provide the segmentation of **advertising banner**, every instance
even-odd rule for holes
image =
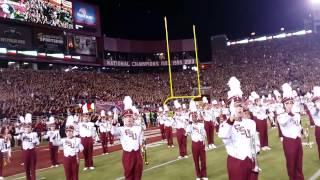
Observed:
[[[168,66],[168,62],[166,61],[128,61],[110,60],[104,60],[104,66],[121,67],[161,67]],[[195,64],[195,59],[186,59],[182,60],[172,60],[171,62],[171,66],[191,65],[193,65]]]
[[[12,26],[4,24],[0,24],[0,47],[11,49],[20,50],[26,50],[31,49],[31,39],[32,35],[31,30],[25,27],[17,26]]]
[[[97,24],[97,11],[95,7],[89,4],[81,2],[74,1],[73,5],[73,9],[74,15],[73,14],[74,19],[74,23],[86,26],[96,26]]]
[[[65,39],[62,32],[58,32],[45,30],[35,29],[33,35],[34,33],[34,45],[38,52],[49,53],[64,53],[66,50],[66,46]]]
[[[96,55],[96,38],[94,37],[86,36],[74,35],[73,38],[73,47],[74,47],[73,51],[75,51],[72,53],[83,55]]]

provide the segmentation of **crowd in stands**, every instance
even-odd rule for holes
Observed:
[[[291,37],[283,39],[275,39],[262,42],[258,42],[240,45],[231,46],[215,51],[213,55],[213,61],[215,65],[212,70],[204,73],[207,82],[211,82],[214,87],[212,90],[214,95],[218,97],[224,96],[227,91],[227,87],[226,83],[231,76],[237,76],[240,80],[242,84],[242,89],[245,95],[247,95],[254,90],[266,95],[275,89],[279,89],[282,84],[286,82],[291,82],[294,88],[303,94],[311,90],[314,85],[319,85],[320,74],[317,72],[320,68],[320,36],[316,34],[310,34],[308,35],[295,37]]]
[[[125,71],[116,73],[78,72],[16,70],[2,69],[0,73],[0,114],[5,117],[30,112],[36,115],[47,114],[45,113],[57,114],[64,113],[82,100],[91,100],[98,99],[108,101],[122,101],[125,95],[130,95],[136,104],[141,107],[147,104],[155,108],[160,105],[170,95],[169,80],[168,72],[154,73],[137,73],[133,74]],[[254,90],[261,94],[266,95],[276,89],[280,89],[281,84],[287,82],[291,82],[294,89],[297,89],[299,93],[304,93],[311,90],[314,85],[320,85],[320,75],[318,72],[320,68],[320,36],[312,34],[305,36],[251,43],[243,45],[238,45],[230,46],[220,49],[216,49],[213,54],[213,64],[211,68],[201,72],[201,80],[202,86],[211,87],[211,95],[215,98],[225,98],[228,90],[227,85],[228,79],[232,76],[236,76],[241,82],[243,91],[245,96]],[[197,84],[196,74],[193,70],[182,70],[173,73],[173,87],[175,95],[191,95]]]
[[[129,74],[125,72],[111,73],[81,72],[68,72],[20,70],[3,69],[0,73],[0,114],[4,114],[7,116],[11,116],[28,112],[32,112],[34,115],[66,113],[67,109],[72,107],[83,101],[88,101],[96,99],[108,101],[121,101],[125,95],[130,95],[139,106],[148,104],[154,106],[159,105],[166,99],[169,94],[169,78],[167,73],[133,74]],[[191,90],[185,87],[194,87],[193,81],[187,81],[194,72],[188,71],[183,71],[174,74],[173,79],[175,84],[174,89],[176,94],[184,94]]]

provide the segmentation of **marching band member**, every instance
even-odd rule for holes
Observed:
[[[80,115],[78,114],[73,115],[75,116],[70,116],[70,121],[71,119],[73,123],[72,124],[74,128],[74,136],[79,137],[80,131],[79,123],[80,121]]]
[[[159,126],[162,140],[163,142],[166,138],[165,133],[164,120],[164,116],[163,118],[164,114],[163,109],[162,107],[159,107],[158,118],[157,116],[158,120],[157,119]]]
[[[320,88],[319,86],[315,86],[313,89],[314,96],[312,100],[314,104],[315,104],[313,108],[310,108],[310,116],[311,114],[313,121],[314,119],[315,127],[315,136],[318,148],[318,156],[320,160]]]
[[[15,127],[15,133],[14,137],[16,140],[18,136],[24,132],[24,128],[23,125],[24,121],[24,117],[23,116],[19,116],[19,120],[16,122]],[[21,146],[22,142],[19,138],[17,141],[17,145],[20,146]]]
[[[3,176],[3,168],[6,164],[6,161],[10,162],[11,154],[11,144],[10,140],[8,136],[8,129],[7,127],[3,127],[1,128],[0,143],[0,180],[4,179]]]
[[[108,142],[107,131],[112,127],[109,127],[109,123],[108,123],[106,118],[106,114],[104,110],[101,110],[100,115],[100,119],[95,123],[98,127],[99,132],[99,136],[102,146],[103,153],[104,155],[109,154],[108,149]],[[108,116],[112,116],[112,113],[110,112],[108,112]]]
[[[132,106],[132,108],[134,119],[134,125],[137,126],[141,126],[144,131],[146,130],[146,125],[143,120],[141,116],[140,115],[139,110],[135,107],[137,106]]]
[[[271,128],[275,128],[276,127],[275,112],[275,104],[271,94],[269,94],[268,97],[268,107],[267,111],[268,119],[270,120]]]
[[[79,122],[79,133],[81,140],[81,142],[84,148],[83,153],[84,157],[85,165],[83,170],[85,171],[89,169],[88,168],[91,170],[95,169],[93,165],[93,146],[94,142],[95,130],[94,123],[90,122],[90,118],[86,104],[83,107],[83,115],[81,119],[81,122]]]
[[[141,126],[134,126],[134,122],[132,109],[132,99],[127,95],[124,99],[124,111],[122,116],[124,123],[124,127],[118,127],[115,122],[111,130],[112,134],[120,137],[120,142],[122,146],[123,152],[122,158],[122,162],[124,169],[124,175],[126,180],[140,180],[142,176],[143,164],[141,153],[141,148],[143,140],[143,131]]]
[[[176,109],[174,117],[176,124],[176,135],[179,148],[179,154],[178,159],[184,158],[188,158],[187,153],[187,140],[186,131],[187,121],[183,115],[182,113],[182,109],[181,104],[177,101],[179,100],[175,100],[174,103],[174,105]]]
[[[203,97],[202,100],[205,106],[203,111],[202,116],[204,120],[204,126],[205,128],[208,145],[208,149],[214,149],[217,147],[214,144],[214,124],[216,124],[216,121],[212,109],[210,109],[210,105],[209,105],[207,97]]]
[[[273,92],[276,98],[275,111],[276,112],[275,115],[275,119],[277,120],[280,114],[282,114],[284,112],[284,108],[282,102],[281,104],[282,98],[282,97],[278,90],[274,90]],[[279,137],[281,142],[283,141],[283,137],[280,126],[278,121],[276,121],[277,127],[278,125],[278,137]]]
[[[218,103],[217,100],[213,100],[211,103],[212,105],[212,109],[213,115],[215,119],[215,125],[214,123],[216,134],[217,134],[219,130],[220,119],[219,117],[221,114],[221,108],[220,108]]]
[[[303,103],[303,106],[306,113],[310,122],[310,126],[312,127],[316,125],[315,124],[312,113],[311,114],[311,109],[314,109],[314,100],[313,102],[309,100],[313,97],[310,96],[312,96],[309,92],[304,96],[306,96],[305,99],[306,97],[306,102]]]
[[[253,117],[254,122],[255,120],[257,131],[259,134],[260,143],[261,147],[261,150],[265,151],[267,150],[271,150],[271,149],[268,145],[268,128],[267,117],[268,119],[267,113],[267,109],[266,107],[262,105],[263,101],[256,92],[252,92],[251,95],[252,96],[255,103],[251,110]]]
[[[253,180],[258,179],[258,174],[259,168],[252,168],[254,167],[258,167],[256,163],[257,161],[256,156],[259,149],[259,144],[256,129],[256,125],[254,121],[243,117],[242,94],[240,83],[235,77],[231,77],[228,83],[230,90],[228,94],[230,113],[228,120],[220,124],[220,129],[218,135],[223,140],[228,154],[227,165],[229,180]]]
[[[302,170],[303,151],[301,139],[301,131],[302,131],[300,114],[292,111],[294,102],[292,89],[289,84],[286,83],[282,85],[283,94],[283,98],[282,102],[285,110],[286,111],[279,115],[278,120],[283,137],[283,145],[284,153],[286,158],[287,172],[290,180],[303,180],[304,176]]]
[[[111,126],[112,128],[113,121],[118,121],[118,112],[117,108],[114,108],[113,111],[113,117],[112,114],[107,116],[108,127],[110,127],[110,128],[107,129],[107,134],[109,142],[112,145],[114,142],[114,135],[112,135],[111,131]]]
[[[44,136],[45,139],[49,139],[49,148],[51,163],[52,163],[51,167],[59,167],[58,158],[59,143],[61,138],[60,139],[60,134],[59,130],[56,130],[56,126],[55,122],[54,117],[51,116],[49,119],[49,122],[47,122],[47,126],[49,127],[49,131],[47,131],[47,132]]]
[[[218,106],[219,104],[219,106],[216,112],[215,113],[217,116],[218,114],[217,118],[218,126],[217,124],[216,132],[219,133],[220,124],[225,121],[226,121],[230,114],[229,110],[226,106],[225,102],[222,100],[223,101],[219,102]]]
[[[36,180],[36,165],[37,159],[36,146],[40,145],[39,144],[39,141],[38,136],[36,132],[32,132],[32,115],[28,112],[25,116],[24,121],[24,130],[25,130],[22,134],[17,136],[18,139],[21,139],[22,143],[23,155],[24,164],[26,175],[26,179],[29,180]]]
[[[1,128],[1,134],[4,139],[4,146],[1,151],[3,154],[4,152],[5,158],[5,164],[11,162],[12,152],[11,141],[13,138],[9,131],[9,127],[7,126],[5,126]]]
[[[165,119],[164,123],[166,135],[168,148],[172,148],[174,147],[173,142],[173,134],[172,134],[174,123],[175,123],[173,118],[169,116],[169,109],[167,105],[164,105],[164,113],[165,111],[164,117],[164,121]]]
[[[74,128],[72,124],[67,124],[65,129],[67,137],[61,139],[61,144],[63,148],[63,152],[64,156],[63,160],[64,170],[66,178],[66,180],[78,180],[79,168],[79,159],[80,153],[83,149],[83,147],[81,143],[81,139],[74,136]]]
[[[205,148],[206,134],[204,126],[205,126],[203,122],[197,112],[196,103],[192,100],[191,99],[189,109],[190,107],[190,116],[189,116],[191,125],[190,123],[187,128],[187,134],[191,135],[192,143],[192,150],[193,158],[195,166],[196,174],[197,177],[196,180],[208,180],[207,176],[206,167],[206,153]],[[201,163],[201,168],[200,166]]]

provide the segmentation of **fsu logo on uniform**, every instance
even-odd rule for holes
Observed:
[[[31,142],[32,142],[32,138],[30,138],[27,136],[23,136],[22,140],[24,141]]]
[[[137,135],[130,130],[131,129],[126,129],[125,132],[126,136],[128,136],[134,140],[138,139],[137,138]]]
[[[240,124],[236,124],[235,126],[234,124],[234,127],[238,133],[239,131],[241,135],[244,135],[248,138],[252,137],[251,136],[251,134],[249,130],[244,128],[245,127],[238,125]]]
[[[65,143],[66,145],[72,148],[74,148],[75,145],[74,144],[72,141],[66,140]]]

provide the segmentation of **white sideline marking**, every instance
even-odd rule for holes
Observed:
[[[311,176],[308,180],[317,180],[318,178],[319,176],[320,178],[320,168],[315,174]]]
[[[159,146],[165,143],[160,141],[159,142],[155,142],[147,145],[148,148],[150,147],[150,148]],[[37,169],[36,172],[41,172],[52,168],[50,167],[46,167],[48,168]],[[14,180],[18,180],[26,178],[25,176],[21,176],[21,177],[14,178]],[[93,156],[95,157],[106,156],[102,154],[101,154],[99,155]],[[25,173],[18,173],[20,174],[12,175],[15,176],[23,175]],[[42,177],[39,179],[43,179],[46,177]],[[11,176],[6,177],[8,178],[13,177]],[[152,146],[148,146],[149,145],[154,145]],[[99,149],[98,147],[97,149]]]
[[[144,170],[143,173],[144,173],[151,170],[167,165],[178,161],[182,160],[184,159],[175,159],[170,161],[169,161],[162,164],[157,165],[150,168]],[[124,177],[120,177],[118,178],[114,179],[116,180],[122,180],[126,178]],[[218,149],[224,146],[224,144],[220,144],[222,145],[218,145],[217,148],[214,149]],[[208,150],[211,151],[213,150]]]

